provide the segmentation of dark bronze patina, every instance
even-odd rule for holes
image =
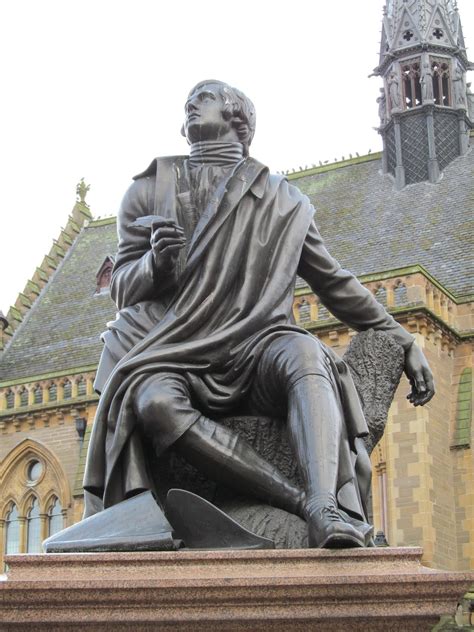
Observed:
[[[366,504],[370,478],[370,463],[362,439],[369,432],[348,366],[322,343],[292,321],[292,302],[296,274],[304,278],[334,316],[357,330],[374,329],[388,333],[405,350],[405,371],[413,387],[408,397],[414,405],[424,405],[434,393],[431,372],[423,355],[410,336],[348,271],[342,269],[326,249],[313,220],[314,211],[308,199],[284,179],[247,155],[255,129],[255,107],[245,95],[224,83],[212,80],[197,84],[186,101],[183,131],[191,147],[190,155],[155,159],[144,173],[137,176],[125,196],[118,217],[119,246],[110,289],[120,313],[104,335],[105,346],[95,384],[101,396],[90,444],[84,484],[87,517],[152,488],[144,447],[150,444],[158,457],[172,448],[205,475],[243,493],[302,517],[307,521],[310,547],[366,546],[371,540]],[[303,485],[293,483],[219,418],[243,409],[251,413],[286,417],[289,436]],[[178,493],[173,502],[175,520],[197,514],[180,510]]]

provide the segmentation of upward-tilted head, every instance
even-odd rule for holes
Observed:
[[[185,105],[185,122],[182,129],[182,133],[190,143],[205,141],[241,142],[244,148],[244,155],[248,155],[248,151],[255,132],[256,117],[254,105],[251,100],[240,91],[220,81],[214,80],[207,80],[199,83],[191,90]]]

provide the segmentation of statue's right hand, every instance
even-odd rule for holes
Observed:
[[[172,220],[158,217],[152,221],[151,230],[151,236],[150,241],[155,265],[158,271],[170,271],[174,266],[180,251],[184,246],[186,242],[183,229]]]

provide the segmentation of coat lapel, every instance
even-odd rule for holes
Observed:
[[[188,256],[186,267],[184,271],[183,280],[187,277],[189,272],[193,269],[204,251],[216,235],[220,228],[235,209],[240,201],[263,173],[269,169],[254,159],[247,158],[237,169],[230,179],[221,184],[200,219],[194,233]]]

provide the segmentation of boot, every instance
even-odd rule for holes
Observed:
[[[339,548],[364,546],[365,538],[359,530],[347,522],[337,508],[336,494],[339,464],[339,455],[343,418],[333,386],[329,379],[320,375],[308,375],[298,380],[290,389],[288,405],[288,421],[290,436],[297,458],[306,493],[305,518],[308,524],[309,546],[313,548]]]
[[[338,510],[336,499],[331,493],[320,498],[319,503],[315,503],[314,497],[311,508],[307,505],[305,511],[306,517],[308,524],[308,546],[311,548],[340,548],[365,547],[365,537],[360,531],[344,519],[343,514]]]
[[[205,417],[201,416],[180,438],[175,445],[178,451],[193,465],[212,479],[223,483],[241,493],[258,498],[269,504],[289,512],[303,517],[305,498],[304,492],[295,486],[272,465],[262,457],[237,433]]]

